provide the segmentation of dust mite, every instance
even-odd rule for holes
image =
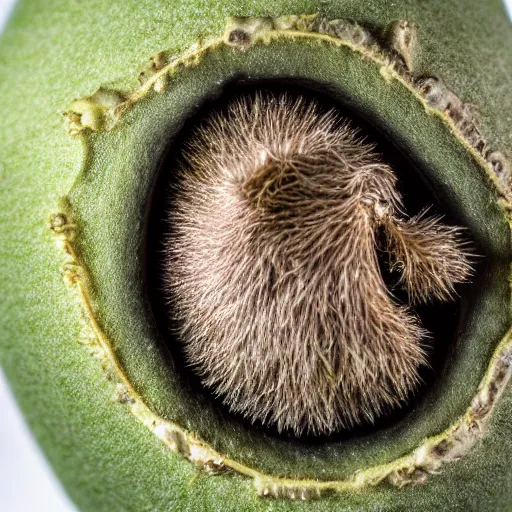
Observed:
[[[425,347],[429,336],[410,307],[416,303],[454,298],[454,284],[466,281],[471,272],[471,257],[461,229],[442,224],[439,218],[424,214],[408,218],[397,190],[397,177],[371,144],[364,141],[361,133],[334,111],[322,112],[317,102],[283,95],[257,93],[234,101],[224,113],[213,114],[196,130],[184,153],[184,163],[178,174],[168,221],[173,227],[167,239],[166,286],[187,359],[204,381],[231,409],[248,417],[294,433],[326,434],[376,419],[387,409],[401,405],[419,382],[419,368],[427,362]],[[409,304],[400,304],[391,294],[382,278],[376,251],[379,231],[383,231],[390,268],[400,273],[399,285],[407,291]]]

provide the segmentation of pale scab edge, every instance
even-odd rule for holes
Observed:
[[[76,230],[71,213],[64,202],[60,212],[52,214],[49,225],[63,254],[61,269],[65,282],[80,306],[82,331],[80,340],[100,363],[107,378],[114,383],[113,399],[128,406],[132,414],[152,431],[162,442],[209,474],[215,475],[232,471],[251,478],[259,496],[303,500],[319,497],[329,493],[355,490],[384,483],[400,487],[407,485],[424,483],[430,474],[438,473],[445,464],[459,459],[469,451],[483,435],[487,422],[496,403],[511,378],[512,370],[512,329],[497,347],[476,395],[465,414],[444,432],[427,439],[409,454],[386,464],[359,470],[347,479],[334,481],[294,480],[269,475],[224,456],[195,436],[178,425],[156,415],[132,386],[109,341],[95,317],[92,299],[88,289],[88,276],[75,248]],[[341,30],[345,30],[344,23],[357,30],[367,31],[357,23],[343,20],[327,20],[316,15],[299,15],[274,18],[230,18],[224,36],[198,42],[181,55],[170,60],[163,51],[150,59],[149,72],[141,73],[141,87],[131,94],[99,88],[93,95],[74,102],[66,115],[68,130],[73,135],[84,135],[89,131],[108,131],[114,128],[128,109],[152,91],[164,92],[172,75],[182,68],[197,65],[208,52],[223,46],[234,46],[243,51],[255,44],[269,44],[280,38],[307,38],[348,48],[377,63],[384,81],[398,80],[421,102],[428,113],[440,117],[492,180],[501,196],[500,203],[505,210],[512,210],[510,189],[499,179],[486,158],[487,144],[484,140],[484,148],[477,148],[465,135],[458,120],[449,109],[439,110],[422,94],[419,80],[412,75],[413,47],[409,56],[403,56],[391,47],[384,48],[379,45],[379,38],[367,32],[362,43],[336,37],[327,32],[331,23],[340,22]],[[241,44],[229,40],[231,32],[241,25],[252,30],[249,43],[240,35]],[[393,22],[400,27],[405,22]]]

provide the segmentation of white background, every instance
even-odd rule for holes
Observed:
[[[0,368],[0,410],[2,414],[0,418],[0,511],[5,512],[76,512],[75,508],[69,501],[31,436],[15,403]],[[0,33],[8,15],[15,0],[0,0]],[[510,15],[512,19],[512,0],[504,0]]]

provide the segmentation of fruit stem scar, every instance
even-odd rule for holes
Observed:
[[[79,226],[74,223],[72,211],[64,199],[58,212],[51,215],[48,225],[61,252],[61,271],[71,297],[80,304],[82,332],[79,339],[100,363],[107,377],[112,380],[114,400],[124,405],[171,450],[181,455],[209,474],[235,472],[250,478],[259,496],[303,500],[335,492],[353,491],[385,482],[398,487],[424,483],[430,474],[438,473],[444,465],[461,458],[481,439],[495,405],[510,379],[512,371],[512,330],[508,331],[496,349],[475,397],[464,414],[445,431],[427,439],[409,454],[388,463],[359,470],[344,480],[326,481],[286,479],[264,473],[221,454],[199,438],[178,425],[155,414],[135,389],[94,313],[94,299],[89,285],[91,277],[81,259],[77,244]],[[416,29],[406,22],[396,22],[389,43],[379,44],[379,37],[355,22],[343,20],[327,20],[315,14],[266,18],[232,18],[224,35],[194,44],[180,56],[169,60],[166,55],[158,54],[151,64],[151,72],[145,74],[141,86],[131,93],[99,89],[93,95],[74,101],[66,115],[68,130],[72,135],[87,138],[89,133],[113,130],[130,108],[153,91],[163,93],[172,85],[172,76],[182,68],[197,66],[207,53],[223,47],[232,47],[234,51],[246,51],[255,44],[269,45],[280,39],[310,39],[320,43],[346,47],[377,65],[384,81],[397,80],[424,106],[427,113],[439,117],[450,129],[454,136],[484,171],[501,195],[500,205],[510,213],[512,196],[508,175],[510,164],[502,153],[487,148],[487,142],[481,137],[471,110],[436,78],[429,81],[413,76],[414,54],[417,39]]]

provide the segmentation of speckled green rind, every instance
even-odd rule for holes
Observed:
[[[447,466],[440,477],[433,477],[425,487],[399,490],[392,488],[367,489],[357,494],[339,495],[303,505],[257,498],[248,480],[237,476],[215,477],[201,476],[189,484],[196,471],[191,464],[165,449],[123,406],[111,401],[112,385],[106,382],[99,367],[76,341],[78,336],[77,307],[72,305],[57,269],[59,254],[44,224],[49,212],[55,210],[58,198],[67,193],[82,167],[83,152],[80,144],[65,133],[61,114],[71,99],[88,95],[100,84],[129,89],[137,88],[136,75],[143,61],[161,49],[185,50],[198,36],[221,34],[227,14],[283,14],[320,11],[330,18],[343,17],[378,25],[402,17],[416,22],[420,28],[420,52],[416,69],[431,74],[439,74],[459,96],[480,106],[485,131],[500,149],[512,150],[509,124],[512,110],[509,92],[512,55],[506,53],[512,42],[511,30],[500,5],[469,2],[440,7],[412,2],[398,6],[376,1],[367,6],[359,2],[337,2],[326,9],[319,3],[284,2],[255,5],[231,2],[216,10],[207,4],[117,3],[81,6],[33,2],[20,6],[1,43],[0,58],[1,161],[0,182],[2,230],[0,284],[3,294],[0,311],[2,344],[1,361],[32,427],[73,499],[85,510],[341,510],[506,510],[512,498],[512,476],[508,462],[512,457],[508,434],[511,425],[512,397],[509,389],[496,409],[484,441],[459,462]],[[101,149],[112,140],[127,174],[133,171],[129,156],[144,148],[129,147],[129,136],[121,131],[98,136],[97,163],[102,164]],[[506,302],[504,296],[484,303],[489,323],[476,329],[505,330],[508,311],[492,311]],[[483,238],[496,236],[501,259],[507,243],[490,195],[488,218],[495,224],[480,226]],[[136,358],[127,354],[124,358],[140,376],[150,377],[150,356],[145,356],[138,368]],[[446,404],[463,404],[469,389],[453,390]],[[476,387],[483,366],[466,368],[469,386]],[[159,410],[166,409],[151,383],[136,382],[145,387]],[[123,203],[126,190],[110,191],[112,205]],[[445,409],[436,408],[432,426],[443,425]],[[257,450],[258,464],[276,467],[262,451]],[[335,466],[346,472],[355,461],[342,459]],[[482,212],[485,199],[472,187]],[[413,440],[424,433],[408,432],[403,436]],[[253,65],[264,67],[254,49]],[[373,453],[365,462],[390,455]],[[367,453],[371,453],[373,440],[365,439]],[[292,464],[283,457],[284,475]],[[506,281],[503,268],[494,278]],[[90,243],[90,264],[94,259],[94,244]],[[101,213],[102,197],[98,195],[96,206]],[[292,55],[294,50],[283,48],[284,55]],[[211,439],[228,450],[221,439]],[[307,465],[294,470],[310,471]]]

